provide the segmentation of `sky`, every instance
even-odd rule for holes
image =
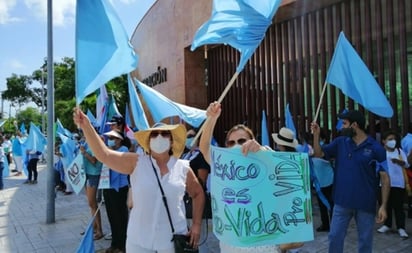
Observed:
[[[47,53],[47,0],[0,0],[0,91],[7,90],[6,78],[11,77],[13,73],[19,75],[30,75],[43,64]],[[55,62],[60,62],[63,57],[74,57],[75,53],[75,18],[76,0],[53,0],[53,58]],[[138,23],[147,11],[156,0],[108,0],[114,6],[130,38],[131,37]],[[4,101],[3,106],[3,116],[6,118],[14,115],[19,108],[13,108],[8,101]],[[27,106],[35,107],[34,103]]]

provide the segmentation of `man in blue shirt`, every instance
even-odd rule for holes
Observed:
[[[311,126],[314,137],[314,154],[316,157],[335,158],[335,164],[333,198],[335,205],[333,211],[332,221],[329,236],[329,253],[342,253],[347,229],[351,219],[355,217],[358,233],[358,253],[371,253],[374,230],[375,217],[379,183],[381,183],[382,189],[382,203],[378,211],[376,218],[376,223],[382,223],[387,218],[386,207],[389,194],[390,185],[389,177],[385,169],[380,165],[382,162],[386,163],[386,152],[382,145],[365,133],[365,117],[360,111],[349,111],[338,116],[343,122],[343,127],[341,131],[341,135],[328,144],[321,147],[319,144],[319,138],[320,128],[314,121]]]

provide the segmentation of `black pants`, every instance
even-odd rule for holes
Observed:
[[[330,212],[329,212],[327,208],[323,203],[319,197],[320,196],[317,196],[321,219],[322,226],[325,228],[329,228],[330,226],[330,222],[332,218],[333,205],[334,205],[332,198],[332,185],[325,187],[321,187],[321,191],[325,197],[329,204],[331,209]]]
[[[118,192],[113,189],[104,189],[103,192],[107,214],[111,229],[112,234],[112,238],[111,247],[119,249],[125,251],[127,230],[128,216],[127,197],[129,186],[119,188]]]
[[[390,193],[387,205],[387,218],[384,224],[389,227],[392,227],[392,211],[394,211],[396,226],[397,229],[401,229],[400,228],[404,229],[405,227],[405,213],[403,208],[405,197],[405,188],[391,187],[390,192]]]
[[[27,168],[28,170],[28,180],[32,180],[32,176],[33,178],[33,180],[37,180],[38,174],[37,167],[37,163],[39,159],[38,158],[34,158],[29,160]]]

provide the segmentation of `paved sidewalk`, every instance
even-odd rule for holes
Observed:
[[[46,211],[47,207],[46,190],[46,183],[47,179],[46,164],[38,164],[39,173],[38,184],[34,185],[22,184],[26,180],[26,176],[11,176],[4,179],[5,189],[0,192],[0,252],[5,253],[35,253],[71,253],[76,252],[82,237],[80,234],[86,227],[91,216],[88,206],[86,197],[84,193],[65,195],[61,192],[56,192],[55,205],[55,223],[50,224],[46,224]],[[100,250],[110,247],[110,241],[102,239],[95,242],[95,250]],[[104,233],[110,232],[104,205],[102,207],[102,222]]]
[[[39,164],[39,179],[36,185],[24,185],[25,176],[11,176],[4,179],[5,189],[0,192],[0,253],[75,253],[82,237],[80,234],[85,228],[91,216],[84,192],[65,196],[60,192],[56,192],[55,207],[55,223],[46,225],[46,210],[47,206],[46,189],[46,164]],[[406,230],[411,237],[407,239],[401,239],[397,233],[375,234],[374,239],[374,253],[401,253],[412,252],[412,219],[407,219]],[[298,252],[303,253],[327,253],[328,244],[327,233],[321,233],[315,232],[315,240],[305,244]],[[345,253],[357,253],[357,244],[356,225],[352,222],[345,242]],[[95,242],[95,248],[97,252],[102,252],[110,246],[110,241],[102,239]],[[101,210],[103,230],[104,234],[110,232],[104,205]],[[314,199],[313,215],[315,228],[319,226],[319,212]]]

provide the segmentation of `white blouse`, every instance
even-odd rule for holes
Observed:
[[[189,161],[177,159],[171,156],[167,164],[169,172],[162,176],[155,160],[146,154],[139,155],[138,161],[134,170],[130,177],[132,191],[133,207],[130,214],[128,226],[127,237],[128,243],[139,245],[141,247],[153,250],[161,250],[173,248],[171,227],[166,210],[153,168],[155,167],[163,189],[165,193],[174,228],[176,234],[187,234],[187,225],[183,200],[183,196],[185,192],[187,172],[190,168]]]

